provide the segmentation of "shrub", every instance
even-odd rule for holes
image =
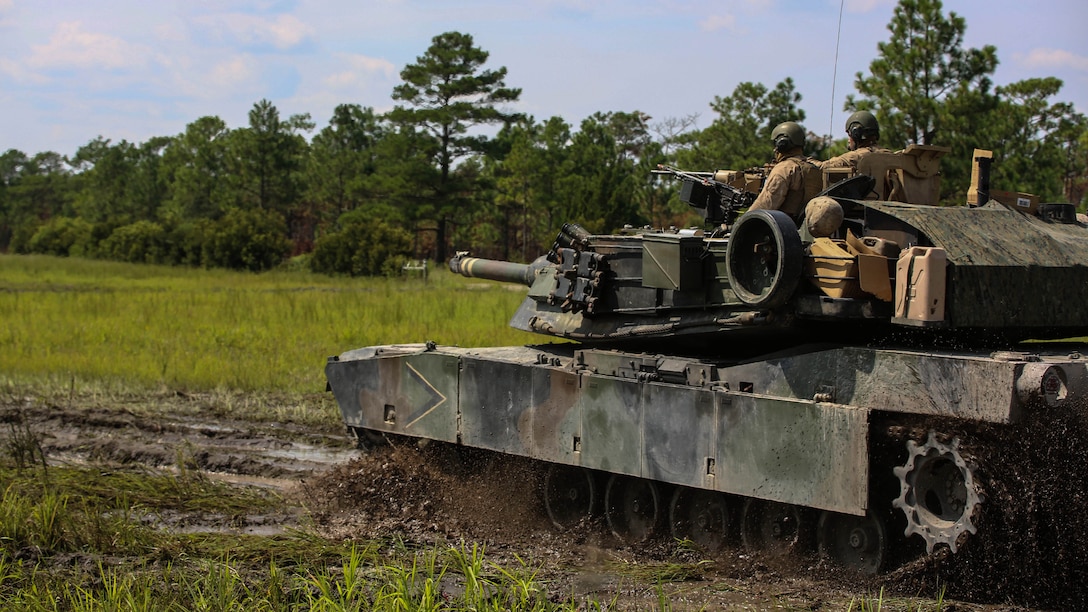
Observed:
[[[166,232],[160,224],[150,221],[142,220],[131,224],[118,227],[104,240],[98,246],[98,255],[103,258],[133,263],[163,263],[166,259]]]
[[[198,267],[204,265],[204,251],[209,235],[213,232],[214,223],[207,219],[197,219],[168,226],[167,233],[165,263]]]
[[[261,271],[276,267],[289,255],[291,247],[284,218],[278,213],[272,211],[235,209],[230,211],[219,221],[209,228],[203,250],[203,262],[205,266],[223,267],[238,270]]]
[[[64,217],[53,217],[37,228],[25,245],[25,252],[53,255],[58,256],[83,255],[91,239],[92,225],[83,219]]]
[[[341,230],[317,239],[311,261],[312,271],[327,274],[343,274],[354,276],[390,275],[399,271],[399,265],[411,252],[411,234],[400,228],[390,226],[381,221],[367,222],[359,219],[346,216],[341,218]]]
[[[13,226],[10,241],[8,246],[11,252],[18,254],[26,254],[31,253],[30,248],[30,241],[40,225],[36,223],[24,223]]]

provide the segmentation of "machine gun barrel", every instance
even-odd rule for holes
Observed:
[[[459,253],[449,260],[449,266],[452,271],[466,277],[493,280],[502,282],[515,283],[531,286],[535,277],[535,273],[531,265],[503,261],[469,257],[467,253]]]
[[[706,223],[713,225],[723,224],[731,226],[742,210],[748,208],[754,200],[754,194],[717,180],[714,173],[683,171],[660,163],[655,174],[669,174],[683,180],[679,198],[701,212]]]

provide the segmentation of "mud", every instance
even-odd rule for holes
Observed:
[[[893,576],[901,585],[926,590],[939,579],[956,586],[955,596],[978,601],[1014,601],[1024,605],[1063,610],[1084,609],[1088,596],[1088,505],[1088,416],[1083,405],[1059,409],[1040,409],[1015,427],[994,425],[966,428],[963,423],[941,423],[946,438],[959,437],[962,442],[961,452],[974,468],[984,502],[975,520],[979,534],[966,538],[956,555],[946,550],[903,567]]]
[[[326,428],[226,418],[204,398],[170,396],[143,400],[163,404],[148,412],[125,403],[81,402],[47,406],[30,398],[7,398],[0,403],[0,426],[5,434],[18,423],[38,433],[43,452],[51,462],[89,462],[198,470],[236,485],[273,488],[285,497],[283,508],[257,516],[195,516],[157,517],[173,530],[269,534],[306,524],[333,538],[398,538],[418,546],[479,543],[486,547],[488,559],[501,564],[528,564],[555,599],[614,601],[619,610],[658,608],[661,595],[667,597],[672,609],[842,609],[883,591],[884,609],[919,609],[916,598],[932,599],[947,587],[943,610],[1076,609],[1088,598],[1085,553],[1088,549],[1088,520],[1067,520],[1083,516],[1088,493],[1088,460],[1081,450],[1088,441],[1088,425],[1074,414],[1043,414],[1047,428],[993,428],[970,432],[946,423],[948,433],[974,441],[963,450],[988,467],[979,471],[986,501],[977,525],[986,538],[970,536],[956,556],[944,551],[928,558],[908,560],[921,544],[894,538],[897,553],[889,572],[873,579],[844,571],[812,552],[784,558],[746,553],[737,542],[712,555],[662,536],[634,546],[618,541],[599,520],[560,532],[548,522],[540,498],[541,467],[533,463],[443,444],[401,439],[362,452],[339,426]]]

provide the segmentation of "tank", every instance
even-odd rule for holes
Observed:
[[[537,346],[462,348],[423,343],[358,348],[328,359],[325,374],[349,430],[364,444],[387,437],[420,438],[537,460],[544,511],[557,530],[598,519],[626,543],[664,536],[685,539],[712,551],[735,545],[770,556],[813,550],[854,571],[871,574],[926,558],[955,559],[967,549],[983,560],[997,554],[986,538],[1028,537],[1024,524],[1039,532],[1039,508],[1069,504],[1073,497],[1009,508],[1009,499],[1057,488],[1077,498],[1085,488],[1081,473],[1037,473],[1016,459],[1057,452],[1051,432],[1064,441],[1076,438],[1088,381],[1083,343],[1064,340],[1088,335],[1088,229],[1069,204],[1043,205],[1027,210],[993,200],[975,184],[976,205],[936,207],[938,147],[920,147],[880,161],[871,175],[825,176],[821,200],[842,209],[842,222],[814,237],[812,218],[793,219],[779,211],[749,210],[751,174],[667,172],[682,182],[681,197],[704,215],[705,227],[685,230],[627,230],[615,235],[593,235],[574,224],[563,226],[550,250],[527,265],[481,259],[460,252],[448,264],[455,273],[525,285],[526,296],[509,325],[544,336]],[[1081,536],[1052,536],[1068,554],[1088,544]],[[1085,464],[1076,446],[1064,471]]]

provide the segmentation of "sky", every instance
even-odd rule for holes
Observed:
[[[452,30],[472,35],[476,45],[491,54],[484,68],[507,67],[506,85],[523,89],[519,102],[509,108],[543,120],[558,115],[574,126],[593,112],[640,111],[652,116],[651,124],[696,115],[696,127],[706,127],[716,116],[710,105],[746,80],[772,87],[788,76],[794,80],[809,131],[842,137],[845,97],[854,92],[855,73],[867,74],[880,42],[888,40],[894,0],[321,0],[0,0],[0,152],[14,148],[31,155],[48,150],[68,155],[96,137],[134,142],[178,134],[200,116],[219,115],[232,128],[247,126],[247,113],[261,98],[273,101],[283,117],[308,112],[319,129],[327,124],[336,105],[351,102],[385,112],[394,105],[391,95],[403,68],[425,52],[436,35]],[[992,79],[998,86],[1031,77],[1057,76],[1065,85],[1053,102],[1071,102],[1079,112],[1088,113],[1088,3],[1083,0],[945,0],[944,9],[966,18],[965,48],[995,45],[1000,63]]]

